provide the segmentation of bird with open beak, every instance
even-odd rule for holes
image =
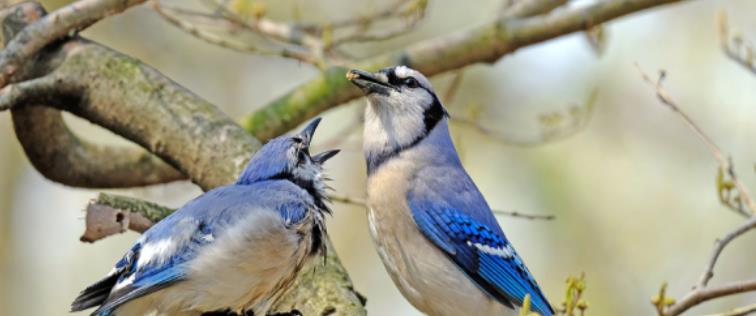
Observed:
[[[326,185],[322,165],[339,151],[332,150],[311,156],[309,150],[311,139],[321,119],[316,119],[295,136],[282,136],[269,141],[252,157],[235,183],[208,191],[183,206],[145,232],[105,278],[86,288],[72,303],[72,312],[98,306],[92,315],[102,316],[147,315],[151,313],[162,315],[244,315],[249,313],[264,316],[278,300],[293,284],[298,272],[309,260],[325,251],[326,228],[323,214],[330,213],[325,196]]]

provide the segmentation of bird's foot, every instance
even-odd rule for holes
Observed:
[[[299,310],[295,309],[292,310],[288,312],[278,312],[266,315],[269,316],[303,316],[303,315]]]

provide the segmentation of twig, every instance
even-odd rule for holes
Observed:
[[[748,231],[756,228],[756,216],[752,216],[749,220],[720,239],[715,242],[715,247],[711,255],[706,269],[699,279],[699,281],[695,288],[697,289],[701,289],[706,287],[714,274],[713,271],[720,255],[726,246],[733,240]]]
[[[330,195],[329,193],[328,198],[332,201],[340,203],[353,205],[358,206],[367,207],[367,201],[363,198],[359,198],[347,196],[331,194]]]
[[[428,0],[414,0],[412,1],[399,1],[389,10],[385,10],[380,14],[371,16],[362,20],[361,26],[368,26],[375,23],[380,19],[384,19],[397,18],[404,21],[400,23],[392,23],[388,26],[384,26],[380,31],[375,31],[371,32],[360,27],[352,33],[341,36],[335,36],[329,46],[338,46],[345,43],[352,42],[366,42],[386,40],[406,33],[414,29],[425,16]],[[411,4],[406,8],[402,8],[405,3]]]
[[[719,164],[719,170],[720,174],[726,171],[738,193],[738,204],[736,205],[723,200],[722,202],[729,208],[748,218],[746,222],[739,226],[717,241],[708,263],[696,286],[680,300],[668,307],[661,305],[657,305],[657,309],[660,315],[667,316],[674,316],[682,313],[694,306],[715,298],[751,291],[756,291],[756,280],[741,281],[714,287],[709,287],[707,283],[711,280],[717,261],[723,250],[731,241],[756,227],[756,206],[745,188],[736,176],[733,165],[730,160],[726,158],[720,149],[712,140],[674,101],[662,87],[662,82],[665,76],[665,72],[661,71],[658,80],[654,81],[636,63],[636,67],[644,81],[653,87],[660,102],[674,111],[701,140],[707,147]]]
[[[752,305],[745,306],[733,309],[733,310],[726,312],[714,314],[704,315],[707,316],[743,316],[751,314],[755,312],[756,312],[756,304],[752,304]]]
[[[539,139],[529,140],[518,140],[491,129],[472,119],[455,116],[451,116],[450,122],[465,125],[474,129],[478,132],[504,144],[525,147],[537,146],[546,142],[550,142],[565,139],[578,133],[584,129],[589,121],[598,96],[598,89],[593,89],[584,105],[576,106],[571,106],[567,114],[570,120],[560,120],[560,122],[569,122],[565,124],[547,124],[556,116],[563,118],[565,114],[558,112],[549,113],[541,115],[539,119],[543,125],[542,134]]]
[[[667,310],[664,313],[665,316],[674,316],[679,315],[692,307],[704,302],[714,299],[735,294],[743,293],[752,291],[756,291],[756,279],[752,280],[740,281],[714,287],[709,287],[702,289],[697,289],[690,292]]]
[[[135,5],[142,3],[146,0],[80,0],[55,11],[31,24],[26,27],[11,40],[0,54],[0,89],[8,84],[12,76],[17,72],[24,62],[35,55],[43,48],[54,41],[82,30],[105,17],[119,13]]]
[[[640,67],[636,62],[635,66],[644,80],[655,89],[658,99],[665,105],[675,112],[683,121],[699,138],[708,148],[712,155],[719,164],[720,170],[727,173],[738,193],[738,204],[742,203],[747,210],[743,209],[740,205],[736,205],[725,203],[732,210],[747,218],[756,213],[756,204],[738,178],[730,161],[713,141],[684,111],[682,111],[661,85],[666,73],[662,71],[657,81],[653,81]]]
[[[750,43],[744,42],[741,36],[737,34],[733,36],[730,33],[726,14],[724,10],[720,10],[718,16],[718,28],[719,40],[721,48],[727,57],[734,61],[753,73],[756,74],[756,58],[754,58],[754,51],[753,47]]]
[[[251,53],[264,55],[281,56],[287,58],[292,58],[306,63],[313,64],[317,63],[316,59],[310,52],[301,50],[301,49],[281,47],[270,49],[263,48],[251,43],[232,41],[214,33],[206,31],[196,25],[177,17],[178,11],[174,11],[175,9],[164,7],[160,4],[160,1],[151,1],[152,8],[164,19],[178,28],[194,36],[211,44],[246,53]]]
[[[517,211],[512,211],[492,210],[493,213],[497,215],[502,215],[517,218],[532,220],[554,220],[556,217],[553,215],[530,214],[524,213]],[[367,207],[367,201],[363,198],[358,198],[346,196],[330,194],[328,197],[331,201],[358,206]]]

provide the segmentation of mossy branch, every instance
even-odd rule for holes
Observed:
[[[474,28],[422,41],[399,50],[375,56],[355,63],[352,67],[372,71],[384,67],[397,64],[409,65],[428,76],[432,76],[479,63],[493,63],[505,55],[523,47],[575,32],[584,31],[613,19],[653,7],[681,1],[682,0],[631,0],[601,1],[578,8],[559,10],[543,15],[536,14],[550,11],[555,6],[540,3],[552,4],[555,0],[538,0],[533,4],[519,9],[514,13]],[[318,114],[331,108],[362,96],[361,92],[350,84],[345,78],[347,68],[336,66],[326,69],[314,78],[260,109],[240,119],[241,125],[262,141],[289,130]]]

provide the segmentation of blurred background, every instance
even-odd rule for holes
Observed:
[[[615,20],[605,26],[606,46],[602,55],[595,54],[582,34],[574,34],[522,49],[492,65],[468,66],[453,101],[446,103],[454,116],[479,117],[479,123],[511,140],[505,143],[461,124],[451,129],[465,166],[493,208],[556,216],[555,221],[529,220],[500,216],[499,221],[554,305],[562,302],[565,277],[586,272],[588,315],[655,315],[649,302],[663,281],[669,282],[669,294],[678,298],[695,284],[705,265],[715,240],[744,220],[719,204],[715,182],[717,164],[706,148],[672,111],[658,103],[652,90],[641,79],[633,63],[637,63],[653,76],[659,68],[667,71],[666,87],[679,104],[732,158],[743,182],[756,193],[756,76],[726,58],[717,43],[716,12],[722,8],[750,42],[756,42],[755,0],[704,0],[661,7]],[[82,288],[104,275],[139,235],[130,232],[87,245],[78,241],[84,227],[82,208],[99,190],[74,189],[46,180],[30,166],[14,136],[8,112],[0,114],[0,311],[5,315],[68,315],[69,304]],[[141,60],[220,107],[231,117],[240,117],[278,97],[318,73],[314,67],[286,59],[242,54],[206,44],[164,22],[153,10],[141,7],[105,20],[84,31],[83,35]],[[334,244],[358,291],[367,296],[370,315],[418,315],[392,284],[373,248],[363,207],[335,203],[328,225]],[[469,2],[433,0],[419,28],[406,35],[379,43],[353,45],[348,48],[362,56],[398,48],[423,39],[478,25],[494,18],[502,0]],[[314,146],[338,139],[343,150],[328,166],[337,192],[358,198],[364,196],[365,168],[361,151],[361,128],[343,139],[339,131],[356,119],[366,102],[361,99],[324,113],[324,123]],[[270,18],[290,19],[294,11],[306,12],[302,19],[320,21],[366,12],[382,4],[379,0],[266,1]],[[737,240],[725,250],[712,284],[756,277],[756,232]],[[191,182],[128,190],[112,191],[177,207],[201,192]],[[705,303],[688,314],[710,313],[756,302],[755,293]],[[96,141],[128,145],[124,140],[86,122],[68,117],[77,132]],[[553,122],[573,119],[578,112],[577,133],[563,139],[532,145],[554,133]],[[455,75],[449,74],[433,77],[434,86],[443,95]],[[49,11],[69,1],[41,1]]]

